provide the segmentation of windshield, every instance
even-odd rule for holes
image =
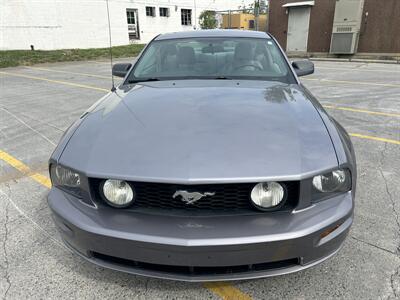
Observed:
[[[274,80],[289,83],[295,83],[294,78],[280,50],[274,41],[268,38],[240,38],[219,37],[215,38],[195,38],[173,39],[154,41],[150,44],[127,79],[130,83],[149,80],[188,79],[245,79]]]

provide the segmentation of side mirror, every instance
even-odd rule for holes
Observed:
[[[302,60],[300,61],[296,61],[292,62],[292,65],[298,77],[303,76],[311,74],[315,73],[314,72],[314,63],[308,60]]]
[[[130,69],[132,65],[131,63],[116,63],[118,64],[114,64],[112,68],[112,73],[114,76],[121,77],[125,77],[128,72]]]

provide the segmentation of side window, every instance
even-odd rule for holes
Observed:
[[[160,17],[168,17],[170,16],[169,12],[169,8],[161,7],[159,9],[159,13]]]
[[[181,24],[187,26],[193,25],[192,24],[192,10],[190,9],[181,9]]]
[[[152,7],[146,6],[146,16],[156,17],[154,16],[156,16],[155,11],[155,7]]]
[[[130,25],[136,24],[135,19],[135,14],[133,10],[128,10],[128,8],[126,12],[127,14],[127,23]]]
[[[249,20],[249,29],[254,29],[255,27],[255,20]]]

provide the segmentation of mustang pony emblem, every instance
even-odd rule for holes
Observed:
[[[177,190],[172,197],[175,198],[178,196],[181,196],[182,200],[183,201],[187,204],[192,204],[204,197],[209,196],[214,196],[215,194],[215,192],[207,192],[203,193],[195,192],[190,192],[182,190]]]

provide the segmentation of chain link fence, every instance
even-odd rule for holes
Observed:
[[[268,30],[268,13],[267,9],[260,10],[256,8],[250,8],[246,9],[230,10],[220,11],[216,11],[215,16],[217,23],[217,28],[224,29],[230,29],[251,30],[267,32]]]

